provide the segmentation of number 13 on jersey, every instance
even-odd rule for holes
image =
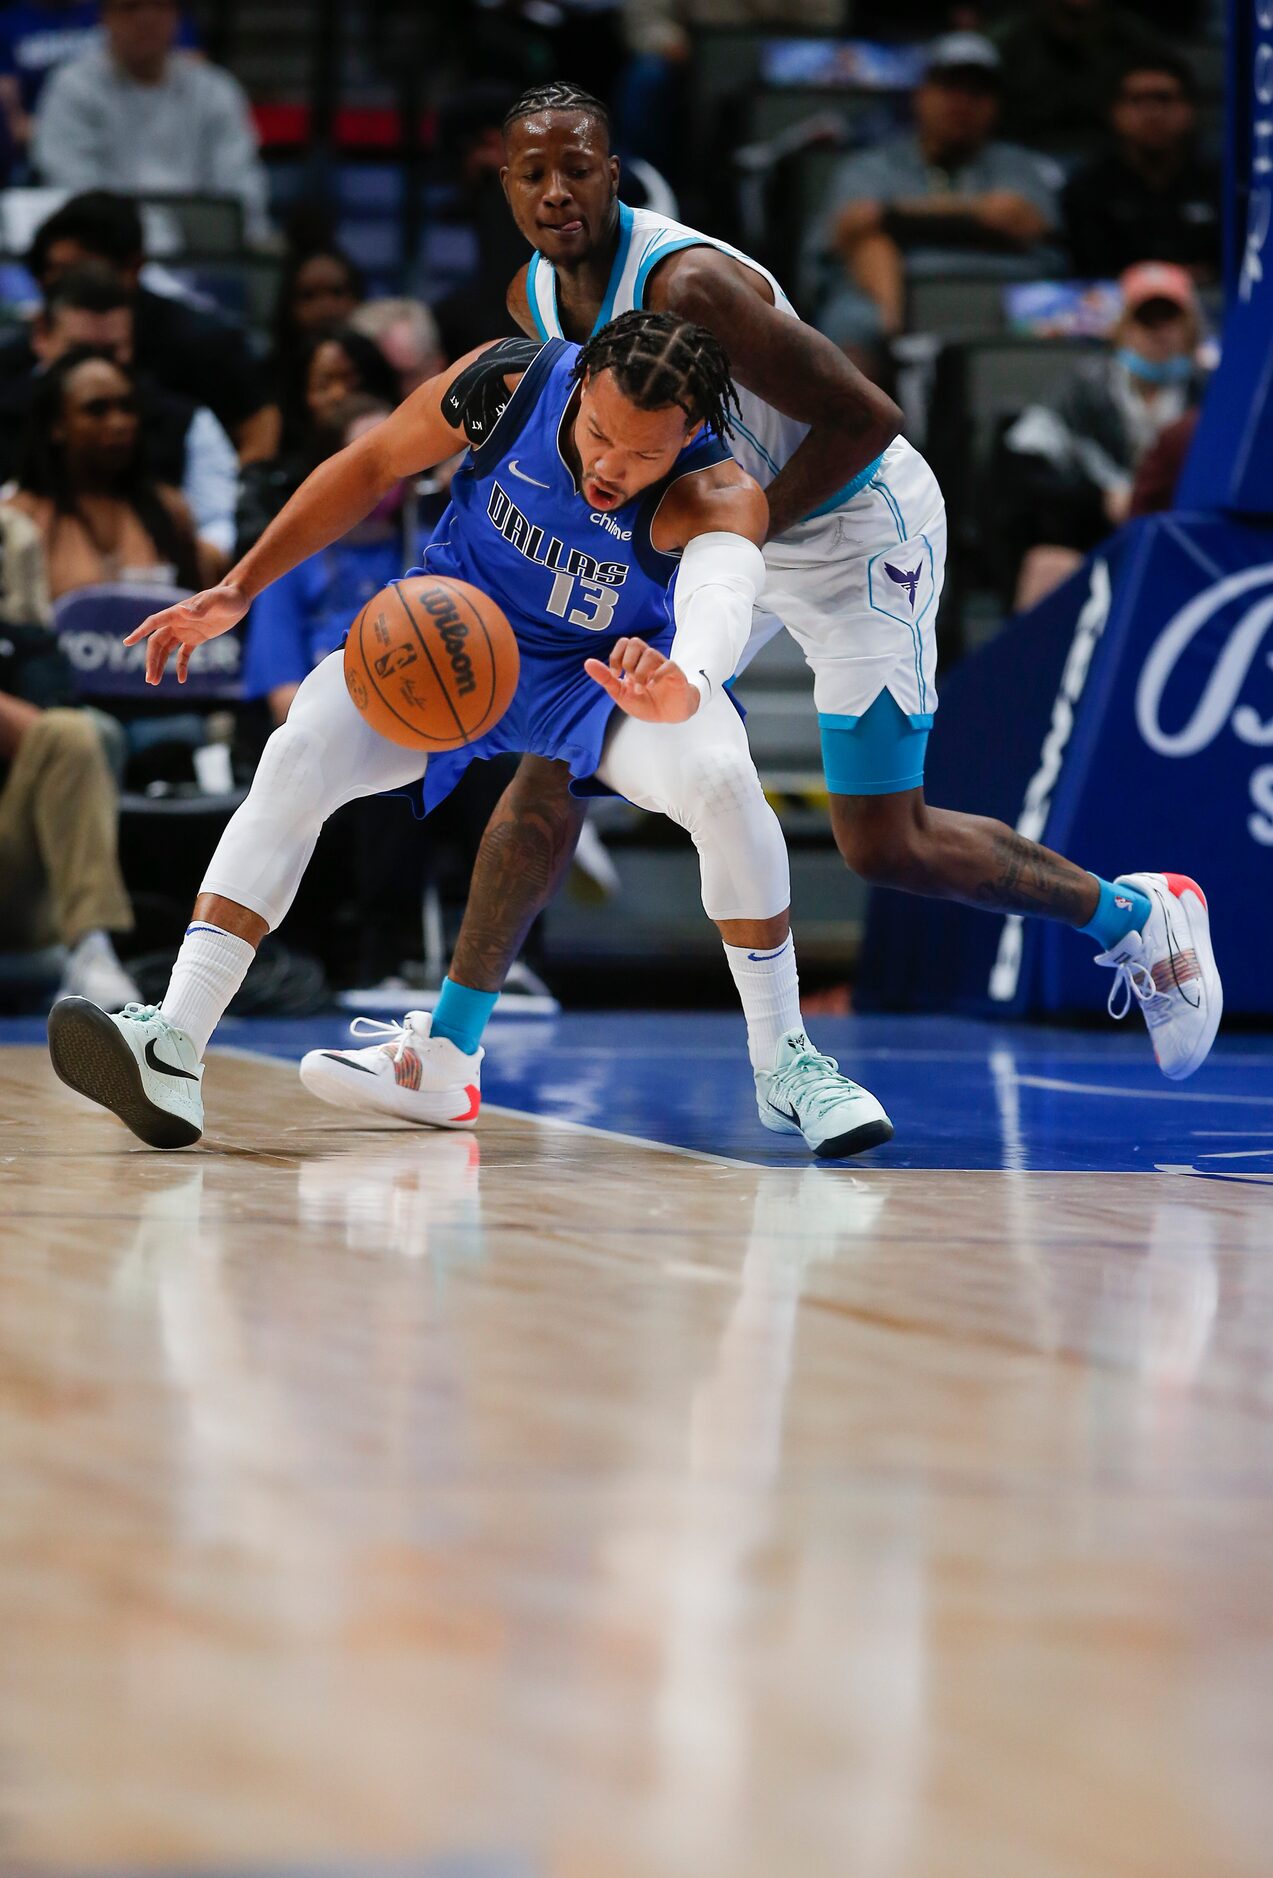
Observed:
[[[618,589],[602,582],[580,578],[568,572],[559,571],[555,574],[547,606],[547,611],[589,631],[602,632],[610,629],[618,597]],[[590,611],[572,605],[577,587]]]

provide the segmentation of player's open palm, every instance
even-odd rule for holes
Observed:
[[[226,583],[191,596],[150,616],[125,637],[124,644],[131,645],[147,639],[146,683],[159,684],[172,653],[176,652],[176,669],[179,682],[185,683],[191,654],[197,646],[232,629],[248,612],[249,602],[238,586]]]
[[[608,665],[594,658],[585,660],[585,669],[626,714],[644,721],[671,724],[685,721],[697,711],[701,695],[679,666],[637,637],[620,639],[615,643]]]

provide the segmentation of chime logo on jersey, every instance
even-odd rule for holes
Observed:
[[[630,570],[626,562],[600,561],[578,549],[567,549],[561,539],[531,521],[496,480],[492,485],[488,503],[488,517],[507,542],[531,562],[589,581],[616,588],[625,584]]]

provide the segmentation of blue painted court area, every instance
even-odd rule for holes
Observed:
[[[881,1098],[895,1123],[895,1140],[863,1163],[902,1168],[1143,1171],[1166,1167],[1204,1177],[1273,1181],[1273,1033],[1222,1036],[1209,1062],[1187,1084],[1170,1084],[1156,1071],[1143,1025],[1080,1030],[994,1025],[944,1017],[874,1017],[811,1021],[815,1042]],[[482,1091],[486,1102],[756,1164],[793,1165],[808,1157],[798,1139],[768,1134],[757,1121],[741,1020],[730,1013],[615,1013],[570,1013],[553,1020],[496,1020],[488,1032]],[[349,1042],[343,1015],[320,1018],[226,1022],[217,1038],[226,1045],[295,1060],[314,1046],[341,1047]],[[40,1019],[0,1023],[0,1041],[41,1041]]]

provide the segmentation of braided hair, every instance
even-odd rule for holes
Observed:
[[[668,313],[631,309],[611,321],[583,346],[571,376],[579,383],[585,374],[611,370],[622,394],[639,409],[650,411],[677,404],[692,424],[704,421],[722,441],[733,432],[731,412],[738,410],[738,400],[725,351],[708,329]]]
[[[610,131],[610,117],[606,106],[596,97],[578,85],[563,81],[554,81],[525,90],[507,112],[503,120],[503,129],[506,134],[514,123],[542,112],[551,111],[568,111],[581,112],[594,119],[605,130],[608,140]]]

